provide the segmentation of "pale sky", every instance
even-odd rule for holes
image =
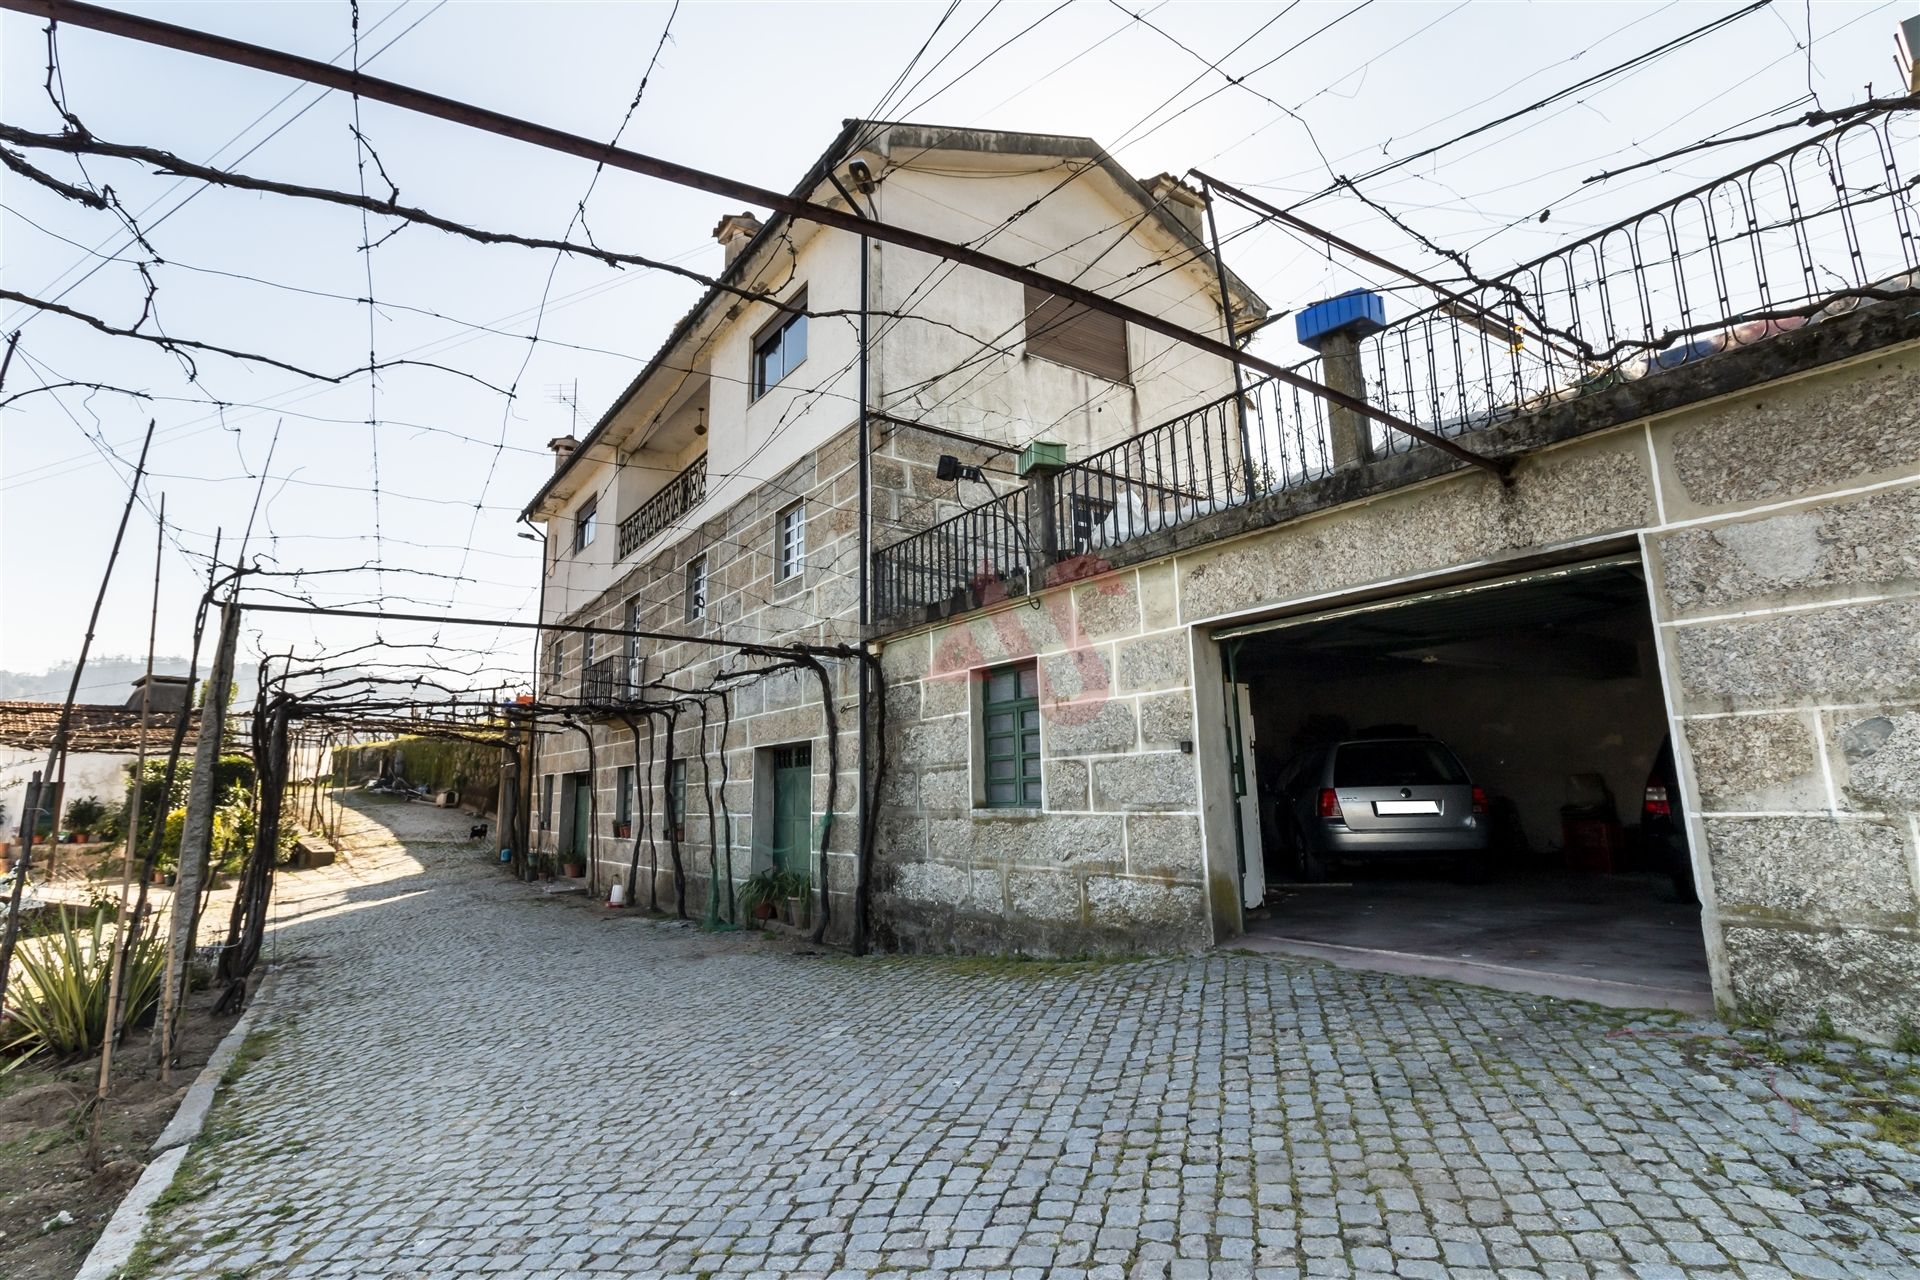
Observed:
[[[157,419],[149,494],[165,493],[178,545],[167,550],[159,650],[184,653],[214,531],[224,529],[227,558],[246,525],[275,428],[280,432],[250,548],[286,570],[345,570],[287,587],[325,602],[532,620],[538,589],[538,547],[516,536],[515,516],[551,466],[544,442],[573,428],[573,385],[583,431],[631,378],[698,293],[688,281],[444,236],[371,218],[368,255],[358,212],[177,182],[125,162],[87,159],[85,176],[113,187],[156,251],[154,315],[166,332],[334,373],[366,364],[370,338],[377,358],[430,360],[519,394],[512,402],[464,376],[406,367],[335,386],[212,354],[197,356],[198,386],[172,355],[64,318],[0,304],[4,332],[23,331],[1,399],[48,381],[104,381],[154,398],[71,389],[25,397],[0,417],[0,668],[39,669],[76,653],[145,421]],[[851,115],[890,118],[1092,136],[1138,176],[1199,167],[1284,204],[1325,186],[1502,116],[1743,6],[1676,3],[1149,3],[964,1],[949,14],[900,95],[887,93],[947,11],[947,4],[681,4],[623,145],[771,187],[789,189]],[[1796,136],[1699,153],[1591,187],[1583,177],[1711,135],[1899,90],[1892,30],[1916,5],[1779,2],[1627,74],[1364,185],[1368,194],[1488,275],[1733,168]],[[361,57],[375,74],[598,138],[612,138],[668,21],[668,5],[407,2],[362,4]],[[73,28],[57,45],[65,104],[96,135],[291,182],[353,190],[359,185],[349,97]],[[360,106],[361,128],[404,201],[482,227],[558,238],[589,188],[591,165],[371,103]],[[0,170],[0,246],[6,287],[131,325],[146,293],[123,224]],[[731,203],[611,171],[586,204],[585,227],[601,245],[719,271],[711,227]],[[128,5],[148,15],[323,59],[349,60],[351,6],[331,3]],[[1227,260],[1276,307],[1298,306],[1362,282],[1348,267],[1275,232],[1236,237]],[[41,22],[0,15],[0,117],[17,128],[57,131]],[[136,510],[95,652],[144,653],[154,545],[153,517]],[[1403,232],[1344,193],[1302,211],[1372,248],[1438,274],[1441,264]],[[255,616],[248,647],[365,643],[372,624]],[[525,634],[447,633],[450,645],[492,649],[486,658],[455,656],[481,686],[513,682],[528,664]],[[1306,355],[1283,322],[1256,349],[1287,361]],[[70,182],[83,177],[74,161],[40,150],[31,161]],[[428,640],[432,627],[389,626],[384,639]],[[367,190],[388,190],[370,159]]]

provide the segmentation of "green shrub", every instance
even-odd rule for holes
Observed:
[[[19,1032],[0,1052],[21,1058],[42,1054],[64,1058],[97,1051],[106,1035],[108,993],[117,935],[108,928],[106,912],[96,912],[89,923],[61,908],[57,927],[42,936],[23,941],[15,954],[16,973],[10,1025]],[[134,950],[121,999],[126,1025],[136,1025],[154,1011],[163,981],[164,950],[157,935],[142,939]]]
[[[107,812],[106,806],[97,796],[86,796],[71,801],[66,808],[65,826],[68,831],[82,831],[90,833],[99,831]]]
[[[775,905],[786,896],[782,889],[782,874],[770,867],[755,873],[742,883],[737,895],[737,900],[740,910],[750,914],[763,906]]]

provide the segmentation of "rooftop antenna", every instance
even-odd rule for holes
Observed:
[[[570,408],[571,420],[570,433],[577,436],[579,403],[577,378],[570,385],[562,383],[550,384],[548,390],[548,398],[550,402],[565,405]]]

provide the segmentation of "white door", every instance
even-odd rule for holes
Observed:
[[[1257,907],[1264,901],[1265,881],[1256,746],[1256,734],[1249,686],[1243,683],[1233,686],[1236,705],[1236,724],[1239,742],[1238,777],[1240,793],[1238,798],[1240,839],[1243,858],[1242,877],[1243,908]]]

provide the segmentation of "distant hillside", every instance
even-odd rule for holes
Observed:
[[[133,693],[133,682],[145,674],[145,658],[111,656],[89,659],[76,699],[82,703],[121,704]],[[65,700],[73,670],[71,662],[37,673],[0,670],[0,699],[52,701]],[[240,690],[235,703],[240,706],[250,705],[257,678],[255,666],[246,663],[235,675]],[[155,659],[154,671],[162,675],[186,675],[189,662],[182,656]]]

